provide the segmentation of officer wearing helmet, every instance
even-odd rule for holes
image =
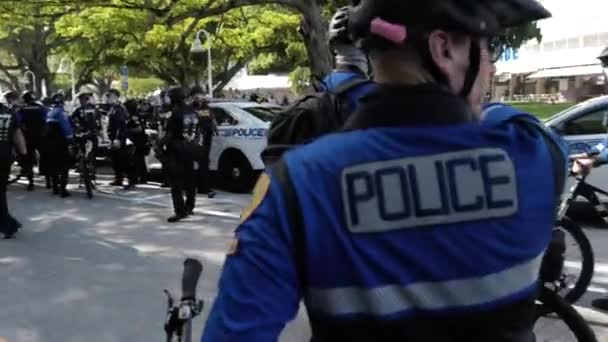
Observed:
[[[109,120],[108,127],[108,136],[112,144],[111,150],[112,166],[115,176],[114,181],[109,184],[115,186],[124,186],[128,190],[134,186],[133,180],[129,179],[129,184],[125,185],[123,183],[125,175],[130,175],[129,168],[130,163],[127,144],[128,136],[127,124],[128,116],[126,109],[119,101],[121,94],[117,89],[112,89],[105,94],[108,110],[108,116]]]
[[[28,148],[28,152],[24,160],[24,172],[27,177],[29,182],[28,187],[28,191],[34,190],[34,176],[33,167],[36,163],[36,151],[42,156],[43,136],[46,123],[46,118],[48,110],[36,101],[35,94],[31,91],[24,91],[21,97],[23,102],[17,114],[21,123],[21,127],[25,137]],[[44,163],[40,163],[40,172],[44,174],[46,172]],[[44,156],[40,158],[44,161]]]
[[[68,116],[64,108],[65,96],[60,92],[52,96],[53,105],[52,109],[48,112],[46,120],[45,145],[45,154],[48,161],[47,174],[51,179],[53,194],[59,195],[63,198],[71,196],[67,189],[69,168],[72,164],[73,158],[71,150],[74,144],[73,129]]]
[[[333,91],[345,82],[354,79],[366,79],[370,76],[369,61],[366,53],[356,46],[351,35],[348,30],[349,18],[348,7],[344,7],[337,10],[331,19],[329,24],[328,35],[328,40],[330,48],[334,56],[334,61],[335,67],[333,72],[324,78],[324,83],[329,91]]]
[[[488,109],[482,119],[481,97],[485,94],[497,55],[490,42],[506,28],[550,17],[550,13],[535,0],[355,0],[349,12],[349,33],[369,53],[377,86],[361,103],[341,131],[289,152],[261,178],[256,187],[252,205],[245,211],[224,264],[217,296],[201,341],[276,341],[286,323],[297,315],[301,298],[305,301],[314,341],[534,341],[535,303],[541,259],[551,239],[558,193],[566,172],[564,141],[543,130],[536,117],[497,103]],[[535,188],[533,195],[524,189]]]
[[[192,104],[194,111],[198,114],[200,127],[202,135],[202,140],[203,158],[198,162],[199,166],[198,175],[198,193],[207,195],[210,198],[214,198],[216,194],[210,187],[209,158],[213,137],[218,134],[217,123],[210,110],[207,102],[204,97],[204,93],[202,87],[198,86],[194,86],[191,91]]]
[[[166,152],[167,159],[166,163],[174,210],[174,215],[167,219],[169,223],[177,222],[192,214],[195,207],[196,191],[196,174],[195,165],[201,157],[201,149],[202,137],[197,114],[186,104],[187,95],[184,89],[180,87],[171,87],[167,93],[167,99],[171,107],[171,115],[167,123],[166,133],[160,144],[162,150]]]
[[[102,128],[102,124],[101,120],[102,116],[100,112],[92,102],[93,94],[89,92],[81,92],[76,95],[78,102],[78,106],[72,114],[72,120],[80,133],[89,133],[96,136],[99,134]],[[94,141],[95,145],[98,141]]]
[[[19,93],[11,90],[4,93],[3,92],[3,97],[7,106],[12,110],[16,112],[18,111],[19,103]]]
[[[0,103],[0,232],[5,239],[12,238],[21,226],[21,225],[9,212],[6,193],[7,191],[7,183],[13,161],[15,151],[18,155],[23,156],[27,153],[25,140],[15,113],[6,106]]]

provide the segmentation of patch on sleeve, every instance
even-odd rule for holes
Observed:
[[[268,191],[270,184],[270,179],[267,173],[262,173],[255,186],[253,192],[252,200],[248,207],[241,212],[241,223],[245,222],[263,201]]]
[[[234,237],[231,240],[228,249],[227,255],[235,255],[238,249],[238,242],[239,244],[238,237],[238,233],[235,233]],[[1,340],[0,342],[2,342]]]

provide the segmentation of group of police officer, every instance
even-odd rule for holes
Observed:
[[[130,191],[137,184],[147,184],[148,174],[146,158],[153,146],[145,129],[157,129],[160,138],[155,147],[156,156],[162,162],[164,187],[170,186],[175,212],[168,222],[176,222],[194,213],[196,191],[213,199],[215,192],[210,189],[209,174],[209,156],[213,135],[217,134],[217,128],[209,110],[202,88],[194,86],[188,94],[184,88],[175,87],[161,93],[160,104],[155,106],[148,100],[126,100],[123,104],[119,100],[121,93],[114,88],[105,93],[103,104],[97,105],[92,102],[93,94],[86,92],[77,93],[78,106],[70,116],[66,111],[65,96],[60,92],[38,102],[33,92],[27,91],[20,95],[13,90],[3,94],[6,104],[0,104],[0,151],[3,155],[0,179],[0,232],[7,238],[11,238],[21,225],[8,212],[6,201],[6,187],[14,158],[18,161],[22,170],[19,177],[24,176],[28,179],[28,191],[34,191],[34,166],[38,164],[40,174],[46,178],[46,186],[54,194],[64,198],[70,196],[67,186],[69,169],[74,166],[82,144],[89,140],[92,144],[92,156],[97,156],[99,141],[105,133],[111,142],[110,153],[114,175],[113,186],[121,186]],[[103,117],[107,117],[108,124],[105,128]]]

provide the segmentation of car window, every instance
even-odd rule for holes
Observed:
[[[608,108],[603,107],[592,111],[585,114],[567,122],[564,127],[565,133],[568,135],[576,135],[599,134],[605,134],[607,130],[604,124],[604,117],[608,110]]]
[[[276,115],[280,109],[280,107],[244,107],[243,110],[251,114],[257,118],[265,122],[272,122],[276,116]]]
[[[213,108],[210,108],[211,113],[219,126],[230,126],[237,125],[238,121],[224,110],[224,109],[216,107],[211,107]]]

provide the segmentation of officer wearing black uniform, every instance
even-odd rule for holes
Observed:
[[[102,127],[101,118],[101,112],[91,102],[92,94],[87,92],[81,92],[76,96],[79,101],[79,106],[74,111],[71,118],[78,132],[83,133],[90,133],[96,135],[100,133]],[[94,138],[93,144],[97,145],[98,141]]]
[[[152,122],[150,121],[154,120],[154,109],[152,105],[149,100],[145,99],[142,99],[138,105],[138,110],[140,119],[144,125],[144,128],[152,128]]]
[[[18,110],[17,115],[21,124],[21,128],[25,137],[28,152],[23,160],[24,172],[27,177],[29,182],[28,187],[28,191],[34,190],[34,184],[33,180],[34,176],[33,167],[36,163],[36,152],[42,155],[42,147],[43,143],[42,139],[44,132],[46,121],[46,117],[48,110],[36,101],[35,96],[32,91],[25,91],[22,95],[23,104]],[[41,174],[45,172],[45,165],[40,165]]]
[[[108,106],[109,125],[108,126],[108,136],[112,144],[112,166],[115,174],[115,178],[111,185],[116,186],[123,186],[124,175],[127,174],[129,177],[129,158],[127,144],[127,122],[128,116],[125,108],[118,100],[120,96],[120,92],[115,89],[111,89],[106,95]],[[134,180],[130,178],[130,184],[124,187],[127,189],[134,185]]]
[[[15,91],[10,91],[4,92],[3,96],[9,109],[11,109],[16,114],[19,108],[19,94]]]
[[[191,92],[192,100],[192,105],[199,118],[199,123],[203,137],[202,141],[203,153],[203,158],[198,162],[199,166],[198,175],[198,194],[206,194],[210,198],[215,197],[216,193],[210,189],[209,168],[209,158],[213,136],[217,134],[217,124],[204,98],[203,89],[199,86],[194,86]]]
[[[160,105],[155,108],[155,118],[154,123],[158,132],[159,141],[162,140],[166,133],[167,124],[169,119],[171,115],[171,104],[166,91],[162,90],[159,96],[160,98]],[[161,162],[162,182],[161,187],[166,188],[170,187],[169,183],[168,164],[166,153],[160,149],[157,148],[156,153],[157,158]]]
[[[130,158],[131,162],[129,167],[132,178],[136,184],[147,184],[147,168],[145,158],[148,152],[147,145],[147,137],[145,131],[145,126],[144,122],[140,116],[137,102],[134,100],[128,100],[124,104],[128,114],[127,127],[127,136],[130,141],[132,141],[133,146],[128,147],[133,154],[133,158]]]
[[[4,236],[4,238],[12,238],[21,226],[21,225],[15,218],[11,216],[8,210],[6,193],[7,189],[7,183],[10,172],[11,166],[14,160],[13,155],[14,148],[18,154],[23,155],[27,154],[25,140],[21,131],[18,125],[18,121],[15,114],[6,106],[0,104],[0,231]]]
[[[168,219],[169,222],[176,222],[192,214],[195,206],[196,190],[196,179],[197,177],[194,165],[198,157],[193,146],[196,141],[200,141],[201,135],[197,114],[190,108],[186,104],[186,94],[183,88],[179,87],[169,89],[168,94],[171,104],[171,116],[167,123],[166,135],[161,139],[161,147],[167,154],[167,160],[169,180],[170,183],[175,215]]]

